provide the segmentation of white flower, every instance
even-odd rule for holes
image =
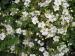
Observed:
[[[42,42],[38,45],[43,46],[45,44]]]
[[[44,44],[44,43],[40,41],[42,40],[38,40],[37,43],[41,46],[45,45]]]
[[[46,51],[44,51],[43,55],[45,56],[49,56],[49,53]]]
[[[53,22],[57,20],[57,18],[53,15],[49,13],[45,13],[45,17],[49,19],[50,22]]]
[[[69,13],[68,9],[63,9],[62,14],[65,15],[69,15]]]
[[[22,16],[26,17],[28,14],[29,13],[25,11],[21,13],[24,15]]]
[[[70,15],[66,16],[67,17],[63,16],[61,17],[62,21],[62,22],[66,22],[69,23],[72,19]],[[62,23],[61,22],[61,24],[62,24]]]
[[[39,22],[37,17],[35,16],[31,18],[34,25],[35,24]]]
[[[7,24],[0,24],[2,25],[6,28],[7,34],[11,34],[14,33],[13,29],[9,24],[5,25]]]
[[[44,28],[45,27],[45,23],[43,21],[38,23],[38,28]]]
[[[62,0],[54,0],[54,4],[57,6],[61,5]]]
[[[59,10],[59,6],[54,5],[53,7],[54,11],[58,11]]]
[[[71,46],[72,44],[73,43],[68,43],[68,46]]]
[[[10,50],[13,51],[15,50],[15,46],[14,45],[10,47]]]
[[[36,33],[36,35],[39,35],[39,33]]]
[[[22,15],[20,19],[22,19],[19,21],[24,21],[28,18],[26,17],[30,14],[26,11],[24,11],[23,10]]]
[[[44,47],[40,47],[39,50],[40,51],[42,52],[46,49]]]
[[[57,31],[57,30],[56,26],[53,26],[49,29],[51,33],[56,33]]]
[[[25,45],[28,45],[29,44],[29,40],[27,39],[23,41],[24,46]]]
[[[22,32],[21,28],[17,28],[16,31],[16,33],[21,34]]]
[[[55,56],[63,56],[64,54],[65,53],[61,52],[54,55]]]
[[[41,42],[41,40],[38,40],[37,43],[40,44]]]
[[[49,32],[46,38],[49,38],[54,36],[56,34],[54,33]]]
[[[56,42],[58,42],[60,37],[59,36],[55,36],[54,38],[53,36],[53,40]]]
[[[32,1],[30,0],[24,0],[24,4],[27,8],[28,7],[30,2]]]
[[[45,13],[45,17],[48,18],[53,18],[51,14],[47,13]]]
[[[17,25],[21,26],[22,24],[22,22],[18,20],[14,21],[18,24]]]
[[[46,38],[52,37],[57,33],[57,29],[55,25],[54,27],[53,24],[50,29],[47,31],[49,31],[47,37]]]
[[[40,32],[43,33],[41,34],[45,36],[48,35],[48,28],[43,28],[43,30],[42,28]]]
[[[38,41],[37,37],[35,40],[36,41]]]
[[[75,22],[72,22],[72,27],[75,27]]]
[[[45,3],[41,3],[41,2],[37,4],[41,7],[45,7]]]
[[[61,5],[65,8],[69,7],[69,6],[68,2],[63,2],[63,5]]]
[[[63,56],[65,54],[62,52],[57,55],[59,56]]]
[[[60,7],[58,6],[62,4],[62,0],[54,0],[54,6],[53,4],[54,11],[60,10],[59,9]]]
[[[38,10],[34,11],[34,12],[36,15],[40,15],[40,11],[36,11]]]
[[[31,16],[35,16],[40,15],[40,11],[35,10],[37,11],[33,11],[29,14],[31,14]]]
[[[37,56],[34,54],[30,54],[30,56]]]
[[[6,36],[5,33],[1,33],[0,36],[0,40],[4,40]]]
[[[22,51],[21,56],[29,56],[23,52]]]
[[[22,34],[25,35],[26,35],[26,30],[22,30]]]
[[[63,17],[64,21],[66,21],[68,24],[70,22],[70,18],[69,17],[65,17],[64,19]]]
[[[59,34],[63,34],[67,32],[68,31],[63,28],[59,28],[61,29],[58,29],[58,32]]]
[[[33,42],[29,42],[29,44],[28,44],[30,48],[34,46],[34,43]]]
[[[21,1],[19,0],[15,0],[15,3],[19,3]]]
[[[14,32],[11,26],[9,25],[5,25],[7,33],[8,34],[12,34]]]
[[[53,0],[46,0],[45,2],[41,3],[41,2],[37,4],[41,7],[45,7],[49,5],[49,3]]]
[[[69,50],[70,49],[66,48],[61,52],[67,53]]]
[[[60,44],[60,46],[57,46],[58,51],[60,52],[64,50],[67,46],[64,44]]]

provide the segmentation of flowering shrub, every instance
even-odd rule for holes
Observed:
[[[74,5],[75,1],[69,0],[1,0],[0,3],[0,53],[1,53],[0,55],[4,56],[8,55],[6,56],[65,56],[63,55],[69,56],[69,52],[71,55],[72,53],[70,53],[72,48],[72,46],[74,51],[75,47],[75,34],[74,36],[75,31],[74,33],[75,28],[74,30],[75,24],[74,19],[75,15],[74,14],[75,10]],[[4,54],[6,55],[3,55]]]

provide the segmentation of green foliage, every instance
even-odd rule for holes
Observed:
[[[7,36],[7,38],[5,40],[1,41],[0,42],[0,51],[6,50],[7,49],[13,45],[14,45],[18,44],[19,40],[19,38],[17,37],[11,36]]]

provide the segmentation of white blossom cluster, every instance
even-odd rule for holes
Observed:
[[[58,49],[60,53],[58,53],[52,56],[62,56],[69,51],[69,50],[66,45],[65,46],[62,42],[61,44],[63,45],[58,46],[57,49]]]
[[[50,7],[49,3],[50,4],[52,2],[53,2],[52,7],[53,7],[53,11],[45,9],[44,10],[46,11],[41,11],[40,9],[36,10],[33,9],[37,9],[32,6],[31,8],[29,7],[31,2],[31,0],[22,0],[22,1],[24,4],[23,9],[25,10],[21,11],[21,15],[19,19],[18,17],[17,20],[11,20],[14,21],[16,26],[14,27],[13,28],[12,24],[8,24],[2,23],[0,24],[5,27],[6,32],[4,32],[4,31],[0,33],[0,40],[3,40],[7,37],[5,36],[11,35],[15,35],[13,36],[17,35],[20,36],[21,34],[24,38],[22,44],[24,45],[24,49],[26,47],[30,48],[27,50],[30,51],[32,50],[28,50],[33,48],[36,49],[41,53],[42,53],[43,56],[50,56],[51,54],[53,54],[53,55],[52,56],[62,56],[69,51],[69,50],[64,42],[59,39],[66,39],[66,37],[63,37],[67,35],[67,30],[70,25],[71,21],[72,23],[73,28],[75,26],[75,22],[72,22],[73,18],[70,14],[68,9],[69,5],[67,1],[68,0],[53,0],[55,1],[50,0],[46,0],[43,2],[38,2],[37,4],[38,8],[39,6],[42,10],[43,6],[44,8],[48,6]],[[55,54],[49,52],[51,49],[49,49],[50,47],[50,44],[51,40],[52,40],[52,44],[57,44],[56,49],[57,47],[58,52],[56,53]],[[22,51],[21,56],[29,56],[27,55],[32,56],[37,56],[37,54],[29,52],[27,52],[27,54],[23,52]],[[19,9],[15,8],[17,9],[13,8],[15,9],[13,12],[13,9],[10,9],[11,12],[10,15],[13,16],[19,12],[20,12]],[[12,45],[10,49],[11,49],[12,52],[15,48],[16,47]],[[14,3],[18,4],[20,1],[21,0],[15,0]],[[61,8],[60,7],[61,5],[62,9],[61,15],[56,11],[60,11]],[[56,50],[52,47],[51,47],[53,50],[54,51]],[[28,9],[30,10],[34,10],[32,11],[28,11]],[[57,12],[56,14],[53,12]],[[5,20],[5,22],[9,22],[7,21]],[[37,48],[35,47],[37,44]],[[10,23],[11,18],[9,21]],[[20,38],[22,38],[21,36]],[[49,43],[47,43],[48,41]],[[40,56],[40,54],[38,55]]]
[[[32,1],[30,0],[21,0],[23,1],[25,6],[28,7],[30,2]],[[19,0],[18,0],[13,1],[17,4],[21,1]]]
[[[45,7],[49,5],[49,3],[53,0],[46,0],[43,2],[41,2],[37,4],[41,7]]]

